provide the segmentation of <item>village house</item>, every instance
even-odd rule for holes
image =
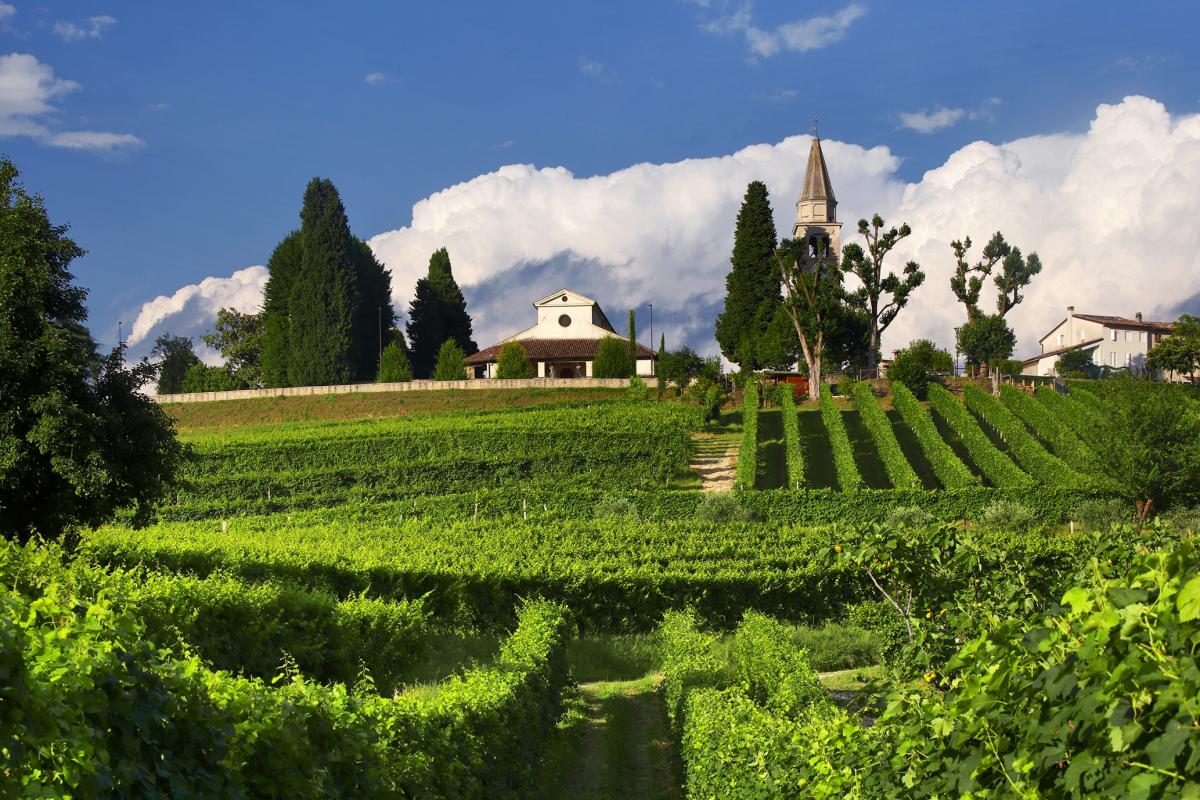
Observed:
[[[1041,354],[1023,361],[1023,373],[1030,375],[1051,376],[1056,374],[1056,365],[1060,356],[1072,350],[1082,350],[1090,354],[1094,363],[1099,367],[1113,369],[1125,369],[1141,374],[1146,368],[1146,357],[1151,349],[1171,332],[1174,323],[1144,320],[1140,311],[1132,318],[1116,316],[1075,313],[1074,306],[1067,306],[1067,317],[1040,339]],[[1155,377],[1177,380],[1177,375],[1155,375]]]
[[[628,338],[617,333],[596,301],[569,289],[563,289],[534,302],[537,318],[534,325],[468,357],[469,373],[472,378],[495,378],[500,347],[507,342],[518,341],[525,351],[527,358],[536,365],[538,378],[570,378],[593,377],[593,362],[601,342],[607,336],[628,343]],[[657,355],[653,350],[637,344],[636,375],[649,376],[654,375],[654,365]]]

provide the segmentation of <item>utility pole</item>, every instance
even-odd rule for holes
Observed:
[[[377,376],[381,367],[382,343],[382,306],[377,307],[378,315],[378,348],[377,371]]]
[[[650,347],[653,348],[653,334],[654,330],[653,319],[653,304],[649,303],[650,321]],[[656,376],[658,366],[656,362],[657,359],[652,359],[653,372]]]

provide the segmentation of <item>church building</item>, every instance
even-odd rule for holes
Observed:
[[[593,377],[592,364],[602,340],[610,336],[627,344],[628,338],[617,333],[596,301],[569,289],[563,289],[534,302],[537,318],[534,325],[468,357],[469,375],[475,378],[495,378],[499,351],[502,345],[511,341],[519,341],[529,360],[536,365],[538,378],[570,378]],[[653,365],[657,355],[653,350],[638,344],[636,374],[640,376],[654,375]]]
[[[833,191],[820,141],[814,130],[803,186],[796,207],[797,215],[792,234],[793,239],[802,239],[808,242],[812,255],[824,252],[827,258],[835,261],[839,259],[841,247],[840,238],[841,223],[837,221],[836,214],[837,201]]]

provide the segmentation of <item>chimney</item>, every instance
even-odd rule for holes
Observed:
[[[1074,306],[1072,305],[1067,307],[1067,316],[1069,317],[1073,317],[1074,315]]]
[[[1135,315],[1136,321],[1140,323],[1143,321],[1143,317],[1142,312],[1138,311]]]

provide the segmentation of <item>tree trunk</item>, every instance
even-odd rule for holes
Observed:
[[[809,357],[806,354],[806,360],[809,372],[809,399],[814,402],[819,402],[819,392],[821,380],[822,359],[820,355]]]

